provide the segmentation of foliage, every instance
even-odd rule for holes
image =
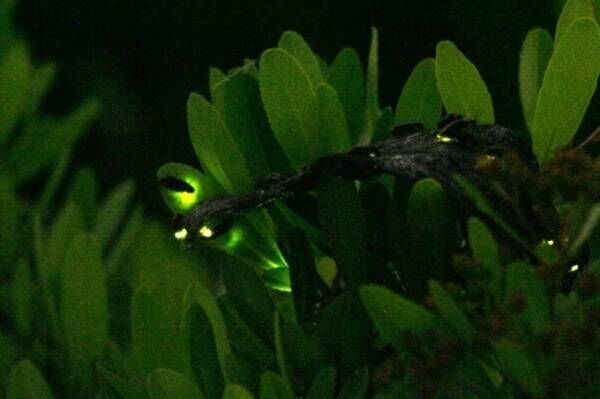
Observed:
[[[225,235],[200,243],[198,253],[175,248],[160,226],[145,219],[138,206],[132,206],[133,187],[125,182],[98,201],[94,176],[88,169],[76,171],[66,184],[70,152],[98,108],[93,101],[66,117],[53,121],[37,112],[49,68],[31,68],[24,43],[10,37],[0,56],[0,92],[16,93],[2,113],[0,209],[1,297],[0,375],[7,397],[210,398],[382,398],[449,397],[486,398],[549,397],[590,398],[599,395],[600,313],[600,164],[597,158],[598,133],[579,143],[572,143],[596,86],[600,68],[597,50],[600,34],[589,0],[569,0],[559,21],[555,38],[537,28],[528,35],[523,46],[519,76],[523,109],[539,168],[529,168],[517,154],[482,154],[475,167],[491,183],[509,206],[529,211],[519,215],[525,232],[511,225],[484,194],[462,183],[475,208],[467,218],[434,179],[412,182],[384,177],[356,183],[325,175],[315,193],[277,203],[237,219]],[[297,32],[284,32],[277,47],[231,71],[210,70],[210,98],[193,93],[188,100],[188,130],[202,170],[171,162],[157,172],[165,202],[174,213],[184,213],[203,200],[244,193],[277,177],[269,173],[291,173],[323,155],[388,137],[394,122],[420,122],[431,128],[442,112],[458,112],[485,124],[495,122],[491,96],[476,67],[451,42],[440,42],[434,58],[419,63],[407,81],[395,110],[378,104],[378,32],[374,30],[365,72],[354,50],[344,48],[330,65],[316,55]],[[41,193],[36,194],[31,179],[52,166]],[[202,270],[217,265],[221,276],[214,282]],[[42,145],[41,134],[54,134],[53,145]],[[550,234],[540,241],[530,241],[542,232]],[[3,79],[15,70],[19,79]]]

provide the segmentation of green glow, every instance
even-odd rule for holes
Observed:
[[[203,226],[199,229],[198,233],[201,237],[207,239],[211,238],[214,234],[213,230],[211,229],[207,226]]]
[[[180,241],[184,240],[187,236],[188,235],[188,231],[184,228],[182,228],[174,233],[175,238]]]
[[[186,183],[190,185],[194,190],[193,192],[181,192],[167,191],[175,203],[177,207],[180,212],[185,212],[189,210],[195,206],[198,202],[202,200],[203,194],[199,180],[194,179],[190,176],[183,178]]]
[[[229,237],[225,245],[229,250],[233,249],[238,246],[243,237],[243,230],[238,227],[232,229],[229,235]]]
[[[436,139],[440,142],[446,143],[451,142],[456,142],[457,140],[450,137],[441,135],[442,134],[437,134],[436,137]]]

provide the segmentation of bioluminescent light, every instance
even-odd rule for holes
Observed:
[[[202,238],[207,239],[211,238],[214,234],[213,230],[207,226],[203,226],[199,229],[198,233]]]
[[[553,246],[554,244],[554,240],[545,240],[545,243],[550,246]]]
[[[446,136],[439,134],[437,134],[436,137],[437,141],[445,143],[452,142],[458,141],[456,139]]]
[[[230,235],[225,245],[228,249],[234,249],[240,242],[243,237],[243,231],[239,227],[231,230]]]
[[[575,272],[579,270],[579,265],[577,264],[573,264],[575,265],[572,265],[569,271],[570,272]]]
[[[183,228],[174,233],[174,235],[177,240],[181,241],[185,240],[188,235],[188,233],[187,229]]]

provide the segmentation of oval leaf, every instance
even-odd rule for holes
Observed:
[[[594,18],[594,11],[592,3],[590,0],[567,0],[558,19],[555,32],[555,42],[558,43],[563,37],[566,32],[573,22],[580,18]]]
[[[249,392],[243,386],[235,384],[231,384],[226,386],[224,392],[223,399],[254,399],[253,395]]]
[[[430,292],[436,307],[441,315],[452,328],[459,338],[464,339],[467,343],[471,343],[474,333],[474,327],[446,290],[436,281],[430,281],[429,284]]]
[[[146,381],[146,385],[148,393],[151,399],[181,399],[185,398],[194,399],[201,399],[203,396],[196,385],[184,375],[176,371],[168,369],[156,369],[149,374]]]
[[[30,361],[25,359],[20,361],[13,366],[8,377],[7,384],[7,399],[51,399],[54,397],[47,383],[44,378],[35,366]]]
[[[320,131],[322,135],[321,143],[322,147],[319,151],[320,154],[325,154],[339,152],[347,152],[350,148],[350,139],[346,120],[342,103],[333,87],[326,84],[318,85],[316,94],[321,126]]]
[[[309,46],[301,36],[296,32],[292,31],[288,31],[283,33],[279,41],[278,46],[289,53],[301,66],[308,76],[314,88],[324,81],[319,62]]]

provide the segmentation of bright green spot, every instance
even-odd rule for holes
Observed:
[[[187,229],[183,228],[174,233],[174,237],[178,240],[181,241],[185,240],[188,235],[188,233]]]

